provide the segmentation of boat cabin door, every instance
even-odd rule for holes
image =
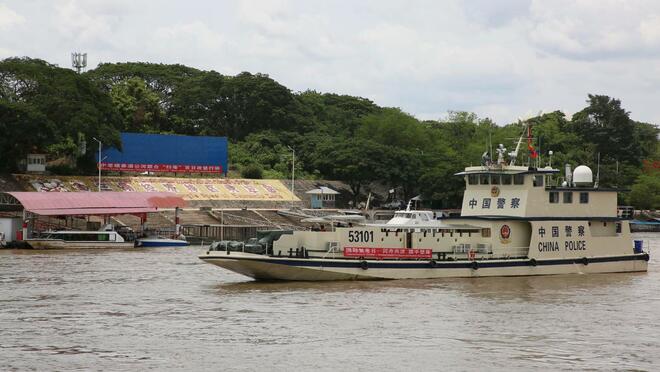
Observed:
[[[406,241],[405,248],[410,249],[412,248],[412,235],[413,235],[412,231],[406,231]]]

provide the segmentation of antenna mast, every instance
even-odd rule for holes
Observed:
[[[524,124],[523,131],[517,143],[515,150],[509,154],[511,159],[510,164],[511,166],[515,165],[520,147],[528,126],[529,125],[527,121],[525,121]]]
[[[600,165],[600,152],[598,152],[597,159],[597,170],[596,181],[594,187],[594,188],[598,188],[599,183]]]
[[[75,53],[71,53],[72,65],[73,69],[74,67],[79,75],[87,66],[87,53],[79,53],[73,52]]]

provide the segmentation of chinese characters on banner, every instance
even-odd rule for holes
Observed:
[[[376,259],[385,258],[432,258],[432,249],[417,249],[395,248],[380,248],[358,247],[345,247],[343,254],[346,257],[361,257],[378,258]]]
[[[293,196],[288,188],[278,180],[227,179],[223,178],[184,178],[162,177],[102,177],[101,191],[142,192],[172,192],[180,195],[186,200],[234,200],[299,201],[297,197]],[[94,177],[59,177],[55,179],[47,179],[34,176],[25,180],[33,186],[36,191],[45,192],[97,191],[98,187],[98,179]]]
[[[193,173],[223,173],[223,168],[219,165],[181,165],[159,164],[138,164],[116,163],[112,163],[102,162],[100,165],[102,170],[133,172],[143,172],[147,171],[160,172],[170,172]]]

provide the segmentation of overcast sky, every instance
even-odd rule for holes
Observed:
[[[244,71],[265,73],[294,91],[313,90],[366,97],[383,106],[399,107],[421,119],[435,119],[445,116],[448,110],[467,110],[502,124],[543,111],[561,110],[570,115],[584,107],[588,92],[619,98],[635,120],[660,123],[660,1],[621,1],[605,0],[583,1],[472,0],[454,1],[324,1],[320,0],[282,1],[48,0],[0,0],[0,57],[25,56],[40,58],[63,67],[70,67],[70,52],[88,52],[89,69],[101,62],[141,61],[159,63],[178,63],[231,75]]]

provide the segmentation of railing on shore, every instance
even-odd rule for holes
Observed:
[[[230,240],[243,241],[256,236],[257,231],[266,230],[274,230],[273,226],[265,225],[187,225],[183,225],[182,228],[183,233],[187,238],[189,240],[203,240],[207,241],[214,240]]]

